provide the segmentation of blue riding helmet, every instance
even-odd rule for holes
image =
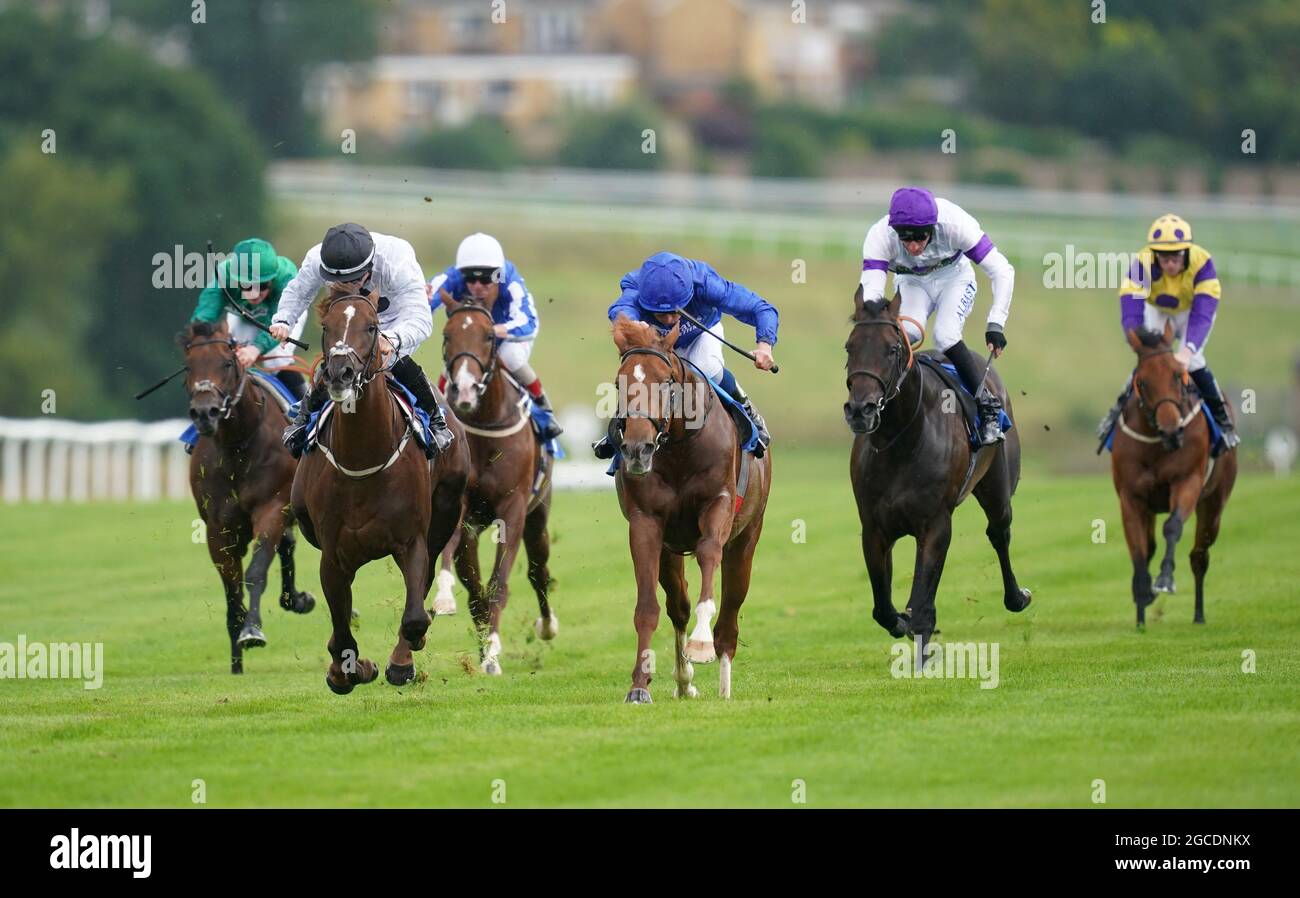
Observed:
[[[639,285],[637,303],[642,309],[655,313],[672,312],[684,308],[694,296],[693,271],[687,260],[677,254],[666,252],[659,252],[648,258],[640,268],[638,281]]]

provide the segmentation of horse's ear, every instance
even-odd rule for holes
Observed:
[[[179,332],[175,336],[175,342],[177,346],[183,353],[188,352],[190,339],[189,334],[189,330],[188,328]]]
[[[659,338],[659,345],[666,351],[671,351],[675,344],[680,332],[681,324],[680,319],[670,331]]]
[[[1143,347],[1143,345],[1137,331],[1134,329],[1129,329],[1125,332],[1130,345],[1136,353],[1141,354]]]
[[[1174,331],[1171,320],[1167,320],[1164,329],[1162,338],[1163,342],[1166,346],[1172,346],[1174,335]]]
[[[888,310],[890,317],[897,319],[901,309],[901,292],[896,290],[895,296],[893,298],[889,303]]]
[[[448,310],[453,310],[459,307],[460,303],[456,301],[448,291],[444,288],[439,288],[439,296],[442,303]]]
[[[863,311],[865,298],[863,285],[859,282],[853,298],[854,306],[854,315],[856,316]]]
[[[631,344],[629,338],[629,334],[633,327],[634,323],[631,319],[624,315],[619,315],[612,326],[612,335],[615,343],[620,355],[625,354]]]

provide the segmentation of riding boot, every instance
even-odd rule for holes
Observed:
[[[296,400],[301,401],[307,393],[307,379],[297,371],[279,369],[274,372],[274,376],[289,390]]]
[[[534,404],[548,413],[546,426],[541,429],[540,438],[544,443],[560,436],[564,431],[559,425],[552,406],[544,390],[542,390],[533,399]]]
[[[1189,373],[1215,421],[1222,429],[1225,448],[1231,449],[1239,445],[1240,439],[1236,432],[1217,382],[1210,370],[1206,367]]]
[[[1102,419],[1097,430],[1097,436],[1099,440],[1097,455],[1105,448],[1106,441],[1117,424],[1130,395],[1130,390],[1127,384],[1125,389],[1117,398],[1115,403]]]
[[[980,442],[982,446],[992,445],[1006,439],[1000,424],[1002,405],[1000,400],[989,391],[982,388],[982,381],[985,375],[979,363],[963,341],[959,341],[943,352],[953,364],[968,392],[976,398],[979,418],[979,430]]]
[[[771,442],[771,437],[762,415],[757,412],[753,405],[752,401],[736,381],[733,373],[728,370],[724,369],[723,385],[724,389],[740,402],[744,410],[753,421],[757,429],[756,435],[758,444],[753,453],[755,457],[762,458]]]
[[[425,447],[426,457],[431,460],[450,446],[456,437],[449,429],[432,387],[420,366],[408,356],[402,359],[391,368],[392,372],[396,379],[415,396],[418,407],[428,414],[432,440],[431,444]]]
[[[283,432],[283,442],[294,458],[300,458],[305,448],[308,426],[312,414],[320,410],[328,397],[328,392],[323,383],[317,383],[306,397],[298,402],[296,415]]]

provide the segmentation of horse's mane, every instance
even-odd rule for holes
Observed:
[[[1163,333],[1158,331],[1151,330],[1144,328],[1139,328],[1136,333],[1139,340],[1145,348],[1157,348],[1163,344]]]
[[[213,322],[199,321],[193,321],[177,334],[175,338],[178,345],[182,350],[186,349],[190,343],[199,338],[208,338],[213,337],[224,330],[224,321]]]
[[[849,321],[865,320],[878,317],[885,314],[890,303],[889,299],[881,298],[883,299],[862,302],[859,307]]]
[[[611,332],[616,343],[621,341],[632,347],[647,348],[656,348],[661,338],[656,329],[644,322],[633,320],[624,316],[620,316],[612,325]]]

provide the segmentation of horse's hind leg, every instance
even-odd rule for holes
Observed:
[[[480,639],[490,626],[490,618],[488,604],[482,588],[478,552],[479,534],[471,524],[464,523],[459,529],[454,557],[457,575],[467,592],[470,612]]]
[[[973,492],[985,513],[988,523],[986,534],[998,557],[1004,589],[1004,605],[1009,611],[1016,612],[1023,611],[1031,602],[1031,592],[1019,586],[1011,565],[1009,549],[1011,538],[1012,511],[1011,502],[1011,482],[1006,466],[1005,455],[994,460],[989,470],[977,485]]]
[[[429,573],[431,579],[430,589],[435,575],[438,588],[431,610],[432,615],[452,615],[457,611],[453,588],[455,579],[452,573],[452,564],[460,538],[461,524],[464,512],[464,482],[453,483],[444,480],[435,487],[433,495],[433,509],[428,544],[430,560]],[[434,559],[439,561],[435,566]]]
[[[1209,548],[1217,541],[1223,509],[1226,503],[1226,488],[1221,487],[1216,493],[1203,499],[1198,506],[1196,514],[1197,524],[1194,545],[1189,561],[1195,580],[1195,598],[1194,623],[1203,624],[1205,620],[1203,608],[1204,600],[1204,580],[1209,564]]]
[[[557,617],[552,613],[549,603],[549,594],[552,584],[548,565],[550,548],[548,529],[550,498],[548,483],[547,494],[525,518],[523,537],[528,564],[528,579],[537,597],[540,615],[534,623],[535,632],[542,639],[551,641],[558,633],[559,623]]]
[[[862,534],[862,546],[873,594],[873,619],[896,639],[907,634],[907,619],[899,615],[892,603],[892,555],[893,541],[886,539],[879,531],[864,526]]]
[[[675,643],[674,662],[674,675],[677,685],[673,696],[679,698],[693,698],[699,694],[692,683],[694,673],[693,666],[684,654],[686,642],[686,628],[689,623],[691,608],[684,570],[684,557],[670,552],[666,549],[661,549],[659,563],[659,582],[665,591],[668,614],[674,628]]]
[[[502,512],[496,535],[498,541],[493,570],[488,586],[490,622],[490,630],[481,647],[481,669],[484,673],[498,675],[502,673],[501,657],[502,645],[500,631],[501,617],[508,602],[510,575],[521,543],[525,516],[525,501],[519,498],[506,511]]]
[[[724,549],[722,563],[722,604],[713,635],[719,662],[719,690],[721,698],[730,699],[732,695],[732,667],[738,643],[738,616],[750,585],[753,556],[761,533],[763,521],[761,516],[751,522],[738,541]]]
[[[335,694],[342,695],[350,693],[356,685],[370,683],[378,677],[378,667],[371,660],[360,657],[359,648],[351,631],[352,587],[355,571],[344,570],[333,559],[333,546],[322,555],[320,578],[330,611],[332,628],[332,634],[327,646],[332,659],[326,678],[327,685]]]
[[[210,557],[222,580],[226,600],[227,614],[226,620],[231,649],[231,674],[242,674],[242,648],[239,642],[239,635],[243,627],[246,614],[242,596],[243,588],[242,553],[235,554],[234,547],[223,546],[223,537],[215,532],[216,528],[209,527],[207,541]]]
[[[315,599],[309,592],[296,590],[295,577],[296,568],[294,554],[296,542],[293,526],[286,526],[277,548],[277,552],[280,562],[282,590],[279,602],[284,610],[300,614],[309,613],[315,606]]]
[[[461,528],[456,527],[441,553],[435,579],[437,590],[433,603],[433,614],[438,615],[453,615],[458,612],[454,592],[455,576],[453,572],[454,557],[460,542]]]

